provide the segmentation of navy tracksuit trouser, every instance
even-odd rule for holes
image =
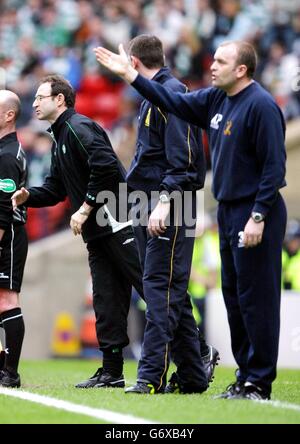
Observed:
[[[143,284],[145,300],[147,305],[146,314],[146,324],[141,356],[138,369],[138,381],[152,383],[158,390],[164,387],[171,356],[176,365],[178,377],[184,386],[202,390],[207,389],[207,381],[201,357],[197,327],[193,317],[191,304],[187,289],[190,272],[192,254],[194,241],[194,237],[186,237],[186,226],[175,226],[172,222],[161,237],[150,237],[147,233],[146,227],[138,226],[135,230],[143,271]]]
[[[240,235],[249,219],[254,202],[250,200],[228,203],[219,203],[218,217],[220,240],[220,249],[222,264],[222,290],[227,311],[231,335],[232,352],[239,368],[238,375],[238,380],[251,382],[262,388],[267,394],[271,394],[271,386],[276,376],[276,369],[278,353],[280,322],[281,264],[282,245],[286,226],[286,210],[284,202],[280,194],[266,217],[262,241],[258,246],[247,249],[243,247]]]

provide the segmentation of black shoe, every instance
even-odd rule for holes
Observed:
[[[165,389],[164,393],[171,394],[169,393],[178,394],[187,394],[198,393],[202,393],[207,390],[208,387],[202,387],[196,386],[192,384],[182,384],[179,379],[178,374],[174,372],[172,374],[168,384]]]
[[[267,393],[261,388],[254,384],[250,382],[246,382],[244,385],[243,389],[240,393],[240,394],[234,396],[235,399],[245,399],[259,401],[265,400],[269,400],[271,399],[269,394]]]
[[[13,375],[5,369],[4,369],[0,371],[0,386],[5,387],[15,388],[19,388],[21,385],[20,376],[18,373],[15,375]]]
[[[243,391],[244,387],[244,382],[237,381],[227,386],[226,390],[222,393],[218,395],[214,396],[214,399],[229,399],[238,397]]]
[[[93,376],[87,380],[84,381],[75,385],[76,388],[94,388],[92,387],[98,388],[105,387],[120,388],[124,388],[125,386],[125,380],[123,374],[118,377],[114,377],[102,368],[99,368]]]
[[[125,389],[125,393],[147,394],[151,395],[159,393],[164,393],[161,391],[157,391],[154,386],[153,384],[144,382],[137,382],[134,386],[128,387],[129,388]]]
[[[165,393],[171,394],[169,393],[177,394],[181,393],[178,376],[176,372],[173,372],[171,376],[165,389]]]
[[[220,360],[219,353],[213,346],[209,345],[208,344],[209,352],[204,356],[202,356],[204,367],[208,382],[208,383],[213,381],[214,375],[215,366],[218,365],[218,361]]]

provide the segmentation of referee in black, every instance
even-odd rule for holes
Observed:
[[[100,349],[103,353],[103,367],[99,368],[93,376],[75,386],[79,388],[104,387],[124,387],[125,383],[123,373],[123,349],[129,342],[127,331],[127,318],[130,304],[132,285],[142,295],[142,282],[140,265],[133,232],[130,221],[120,222],[109,203],[97,202],[98,192],[109,192],[116,200],[116,209],[120,198],[119,185],[125,182],[125,172],[114,151],[106,133],[97,123],[75,111],[75,92],[67,80],[59,76],[53,75],[42,79],[33,103],[33,107],[39,120],[48,120],[51,125],[49,131],[53,139],[51,165],[50,172],[42,186],[29,188],[28,192],[24,187],[13,195],[13,202],[15,206],[26,202],[26,206],[33,207],[52,206],[69,197],[73,212],[70,223],[74,235],[82,235],[84,241],[87,245],[89,262],[93,287],[93,304],[96,317],[96,331]]]
[[[2,355],[2,367],[0,371],[0,387],[20,387],[21,383],[18,371],[18,367],[25,330],[23,317],[19,302],[19,295],[21,287],[28,246],[27,236],[24,225],[26,221],[26,209],[22,205],[13,211],[11,197],[14,192],[25,185],[27,175],[27,171],[25,154],[17,138],[16,129],[16,121],[20,112],[20,100],[16,94],[7,90],[0,90],[0,97],[0,324],[5,332],[5,351]]]

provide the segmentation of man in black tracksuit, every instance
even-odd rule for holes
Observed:
[[[23,317],[19,301],[19,295],[21,288],[28,245],[26,232],[24,227],[26,220],[26,208],[21,206],[13,211],[11,197],[15,190],[24,186],[27,178],[27,168],[25,154],[17,138],[16,129],[16,120],[20,112],[20,101],[16,94],[7,90],[0,90],[0,97],[0,324],[5,332],[5,351],[1,351],[0,386],[7,387],[20,387],[21,383],[18,371],[18,367],[25,330]]]
[[[119,184],[125,182],[124,170],[114,152],[105,131],[97,124],[90,119],[74,111],[75,93],[70,84],[64,79],[58,76],[49,76],[42,80],[37,92],[33,106],[39,120],[48,120],[51,124],[49,131],[53,138],[52,156],[50,173],[41,187],[32,187],[28,191],[24,188],[13,196],[15,206],[26,202],[26,206],[35,207],[52,206],[69,197],[73,211],[70,224],[75,235],[81,234],[87,246],[93,286],[93,303],[96,316],[96,330],[100,349],[103,353],[103,366],[92,377],[76,386],[80,388],[99,387],[124,387],[122,350],[129,342],[127,334],[127,318],[130,302],[132,285],[142,295],[142,286],[140,265],[132,229],[131,222],[117,222],[117,217],[112,208],[108,208],[109,204],[103,206],[103,199],[98,203],[97,194],[102,191],[111,192],[118,209],[119,193]],[[123,201],[127,202],[127,193]],[[123,213],[127,215],[127,207]]]
[[[198,334],[187,289],[190,271],[194,240],[194,236],[188,234],[188,228],[192,231],[194,227],[194,222],[188,227],[186,216],[195,217],[196,190],[203,187],[205,175],[205,166],[200,130],[169,114],[162,111],[145,100],[140,109],[136,154],[127,177],[128,187],[137,192],[142,191],[147,195],[148,201],[144,208],[139,205],[145,213],[146,224],[141,216],[141,222],[135,229],[143,271],[143,285],[146,304],[146,324],[141,358],[139,362],[137,384],[127,389],[126,393],[148,394],[161,393],[165,389],[167,373],[171,355],[177,367],[177,390],[183,393],[202,392],[207,388],[207,379],[201,357]],[[170,70],[164,67],[164,57],[161,41],[153,36],[141,35],[130,41],[130,55],[133,66],[148,77],[177,91],[186,91],[186,87],[171,75]],[[183,208],[176,207],[176,198],[170,200],[169,196],[176,191]],[[151,197],[151,193],[156,191],[158,195],[157,199]],[[165,223],[170,216],[170,224]]]
[[[226,399],[239,398],[254,400],[267,400],[271,397],[272,384],[275,379],[278,354],[280,322],[281,270],[281,256],[287,217],[285,203],[279,191],[285,184],[285,166],[286,156],[284,143],[285,131],[284,119],[281,111],[269,93],[253,80],[257,58],[253,46],[246,42],[237,41],[222,43],[216,51],[211,69],[213,87],[184,94],[172,91],[157,83],[142,77],[133,68],[122,49],[118,56],[102,48],[95,49],[99,61],[129,82],[145,97],[157,106],[207,130],[211,153],[213,177],[213,192],[219,203],[218,214],[222,268],[222,289],[230,327],[232,351],[238,366],[236,380],[219,396]]]

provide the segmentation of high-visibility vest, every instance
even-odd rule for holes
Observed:
[[[207,270],[205,268],[203,264],[203,254],[204,246],[203,237],[195,238],[192,260],[192,266],[197,272],[203,276],[207,274]],[[193,298],[203,298],[206,294],[206,290],[205,286],[197,282],[190,278],[189,283],[188,290]]]
[[[300,251],[299,251],[293,256],[289,256],[287,252],[284,251],[283,256],[283,279],[284,283],[286,282],[290,283],[290,289],[295,291],[299,291],[300,293]]]
[[[203,276],[207,276],[210,270],[205,261],[205,257],[206,251],[208,248],[211,254],[215,255],[217,267],[220,271],[220,261],[219,244],[219,240],[218,233],[213,231],[206,231],[203,236],[195,239],[192,261],[192,266],[197,272]],[[194,298],[202,298],[206,296],[207,290],[205,286],[197,282],[190,278],[188,290]],[[220,272],[219,274],[217,283],[217,287],[220,287]]]

